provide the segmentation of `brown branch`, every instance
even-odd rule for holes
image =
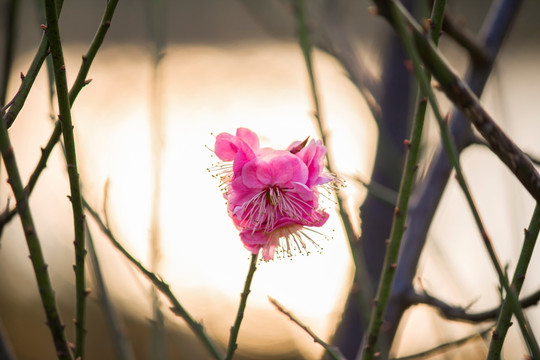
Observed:
[[[441,315],[447,319],[452,320],[474,323],[489,321],[496,321],[500,308],[498,307],[478,313],[468,313],[466,308],[450,305],[443,301],[424,292],[425,293],[415,293],[409,295],[409,300],[414,304],[423,304],[431,306],[437,309]],[[540,290],[537,291],[521,299],[519,302],[523,309],[537,305],[540,300]]]

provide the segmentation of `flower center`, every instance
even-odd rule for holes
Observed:
[[[252,228],[253,231],[260,230],[267,232],[272,231],[279,220],[284,218],[288,218],[293,220],[302,222],[309,217],[313,209],[313,206],[300,198],[292,189],[281,188],[278,186],[270,186],[263,189],[255,195],[241,207],[239,217],[246,221],[246,227]]]

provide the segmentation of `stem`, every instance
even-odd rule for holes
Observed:
[[[526,272],[533,253],[540,228],[540,206],[538,203],[535,208],[528,228],[525,232],[525,237],[519,259],[515,269],[514,275],[512,281],[511,286],[515,291],[515,295],[518,296],[524,281]],[[511,301],[507,296],[504,301],[499,314],[496,328],[493,332],[487,360],[496,360],[500,359],[501,352],[505,337],[507,333],[508,329],[511,325],[512,308]]]
[[[24,190],[15,157],[13,148],[11,144],[5,123],[0,120],[0,148],[7,172],[8,176],[8,181],[11,187],[17,203],[17,208],[25,236],[39,291],[40,296],[47,320],[47,325],[49,326],[58,358],[62,360],[72,360],[64,330],[65,327],[60,317],[48,271],[48,266],[44,259],[39,239],[35,228],[28,201],[28,197]]]
[[[161,293],[168,299],[171,304],[170,310],[176,315],[184,319],[188,326],[201,341],[216,360],[222,360],[223,356],[218,348],[204,330],[204,327],[199,322],[195,321],[179,302],[170,289],[170,286],[157,275],[147,269],[120,244],[110,229],[105,224],[101,218],[93,208],[83,198],[83,202],[86,209],[97,223],[101,230],[108,238],[114,247],[124,255],[142,274],[146,276]]]
[[[235,322],[230,331],[230,336],[227,350],[225,360],[231,360],[237,347],[237,343],[236,343],[240,327],[244,316],[244,312],[246,305],[248,296],[250,292],[250,288],[253,277],[256,270],[256,265],[258,254],[252,254],[249,270],[246,278],[244,287],[238,309]]]
[[[86,298],[88,294],[85,282],[85,254],[84,217],[77,165],[75,142],[70,107],[71,107],[66,76],[66,71],[59,29],[55,0],[45,0],[45,9],[47,21],[47,27],[46,34],[48,38],[54,67],[55,80],[59,111],[59,119],[62,124],[62,130],[66,153],[65,152],[71,195],[70,199],[72,205],[74,229],[76,296],[76,316],[75,325],[76,329],[75,352],[75,358],[84,359],[85,326]]]
[[[362,359],[373,359],[380,333],[389,297],[397,263],[402,236],[404,231],[409,199],[411,194],[417,167],[417,160],[420,148],[424,121],[425,104],[417,110],[413,122],[410,142],[405,143],[409,148],[406,158],[396,206],[392,225],[388,247],[386,252],[377,294],[375,302],[375,307],[371,315],[367,335],[366,343],[362,350]],[[426,75],[420,66],[420,61],[417,55],[413,50],[413,41],[405,28],[405,24],[399,16],[395,16],[397,32],[401,39],[411,58],[415,74],[420,75]],[[386,354],[390,349],[384,349]]]

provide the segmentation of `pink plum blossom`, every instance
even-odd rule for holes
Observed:
[[[234,224],[240,230],[240,238],[246,248],[256,255],[262,248],[262,255],[265,262],[273,258],[276,250],[281,250],[290,255],[293,249],[306,250],[305,238],[313,241],[302,232],[307,227],[319,227],[325,224],[329,215],[319,207],[319,194],[318,187],[329,183],[333,180],[333,176],[323,173],[326,150],[321,141],[311,140],[308,144],[307,140],[294,142],[285,150],[278,150],[270,148],[260,148],[258,136],[247,128],[238,128],[235,135],[222,133],[217,136],[214,150],[219,159],[225,162],[232,162],[232,167],[228,167],[222,177],[228,213]]]

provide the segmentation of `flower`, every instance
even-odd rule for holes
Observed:
[[[267,261],[273,258],[276,250],[282,250],[288,254],[297,249],[301,251],[307,249],[305,239],[312,241],[303,231],[306,227],[319,227],[325,224],[329,215],[319,207],[319,186],[333,182],[333,176],[323,173],[326,150],[321,141],[311,140],[308,144],[308,140],[294,142],[285,150],[278,150],[270,148],[260,148],[258,136],[247,128],[238,128],[235,135],[222,133],[217,136],[214,150],[219,159],[227,163],[232,161],[232,166],[225,166],[221,176],[229,215],[240,232],[240,238],[246,249],[256,254],[262,249],[263,259]]]

